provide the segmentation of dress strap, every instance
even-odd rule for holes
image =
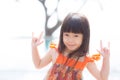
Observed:
[[[101,57],[100,53],[96,53],[98,54],[93,54],[92,56],[88,57],[87,61],[90,62],[92,62],[97,61],[101,59]]]
[[[92,57],[92,59],[97,61],[100,60],[101,56],[100,53],[97,54],[92,55],[91,59]]]
[[[56,48],[56,44],[52,42],[50,44],[50,48]]]

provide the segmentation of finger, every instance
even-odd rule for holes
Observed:
[[[34,32],[32,32],[32,37],[34,37]]]
[[[108,42],[108,50],[110,54],[110,42]]]
[[[98,53],[102,55],[104,54],[99,50],[97,50]]]
[[[39,45],[43,43],[45,41],[40,41],[42,42],[38,42],[37,45]]]
[[[32,34],[32,41],[35,42],[37,41],[37,38],[34,38],[34,34],[35,35],[33,31]]]
[[[100,49],[102,52],[103,47],[102,40],[100,40]]]
[[[38,39],[39,42],[43,34],[43,31],[42,31]]]
[[[110,49],[110,42],[108,42],[108,49]]]

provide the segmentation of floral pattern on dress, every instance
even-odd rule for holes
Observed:
[[[82,76],[81,73],[83,72],[81,70],[71,69],[71,67],[62,65],[60,64],[54,64],[48,77],[48,80],[81,80]]]

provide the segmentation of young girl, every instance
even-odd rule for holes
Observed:
[[[109,48],[110,44],[108,44],[108,48],[103,48],[102,44],[102,40],[100,43],[100,50],[96,50],[103,56],[103,62],[102,67],[100,70],[98,69],[97,68],[93,58],[89,56],[88,57],[89,52],[89,48],[90,32],[89,23],[86,17],[77,13],[70,13],[65,19],[63,22],[60,33],[60,38],[59,42],[58,47],[56,47],[52,45],[50,49],[46,55],[46,56],[41,59],[39,54],[38,51],[37,46],[41,44],[42,44],[41,38],[42,34],[42,32],[38,39],[34,37],[34,34],[32,34],[32,56],[35,67],[40,69],[44,67],[51,62],[53,63],[53,64],[49,71],[48,70],[48,74],[45,79],[46,80],[82,80],[82,72],[85,67],[86,67],[91,74],[96,78],[94,79],[101,80],[108,80],[109,72],[109,62],[110,52]]]

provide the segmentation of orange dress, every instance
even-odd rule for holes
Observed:
[[[49,71],[46,79],[44,80],[82,80],[82,72],[88,62],[92,62],[96,59],[97,60],[99,55],[95,56],[97,55],[95,55],[91,57],[89,57],[85,56],[84,61],[80,62],[82,61],[78,61],[74,67],[72,66],[75,64],[76,60],[72,58],[69,58],[69,59],[65,56],[64,55],[59,53],[56,61],[53,65]],[[68,60],[67,62],[66,64],[66,60]]]
[[[88,62],[93,62],[94,61],[93,58],[88,57],[86,56],[83,62],[79,61],[78,61],[74,67],[75,68],[71,67],[75,64],[76,61],[73,59],[69,59],[65,65],[65,63],[67,59],[68,58],[62,55],[64,54],[59,54],[57,60],[56,61],[48,73],[48,77],[47,75],[48,78],[45,80],[82,80],[82,72],[84,68]]]

